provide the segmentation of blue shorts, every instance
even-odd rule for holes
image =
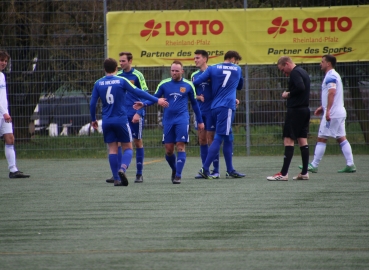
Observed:
[[[126,123],[106,123],[106,121],[102,121],[102,126],[104,141],[106,143],[121,142],[123,143],[132,142],[132,136],[130,128],[128,122]]]
[[[216,134],[221,135],[230,135],[232,132],[232,124],[234,119],[235,111],[229,108],[225,107],[219,107],[212,110],[212,114],[214,119],[216,119]]]
[[[128,122],[131,130],[132,136],[135,139],[142,139],[143,126],[144,122],[144,117],[141,116],[140,121],[137,123],[132,123],[132,120],[133,116],[128,116]]]
[[[215,131],[216,127],[216,120],[213,116],[211,111],[207,111],[209,112],[202,112],[202,118],[205,128],[206,131]],[[195,117],[195,121],[194,126],[195,124],[195,128],[197,131],[197,126],[196,115]]]
[[[165,123],[163,133],[163,143],[172,143],[183,142],[188,143],[189,141],[189,134],[188,136],[189,125],[187,124],[182,124],[166,125]]]

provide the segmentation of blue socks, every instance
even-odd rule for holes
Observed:
[[[200,145],[200,155],[202,162],[202,166],[205,162],[208,154],[208,149],[209,149],[208,145]],[[219,151],[218,153],[214,160],[213,161],[214,171],[212,172],[216,173],[219,173]]]
[[[186,152],[177,152],[177,159],[175,154],[171,155],[172,156],[165,155],[165,157],[168,163],[172,170],[176,171],[176,176],[180,177],[186,161]]]
[[[223,150],[223,152],[225,160],[227,172],[231,172],[234,170],[232,161],[233,147],[233,141],[224,141]]]
[[[218,153],[214,160],[213,161],[214,172],[213,170],[214,173],[219,173],[219,151]]]
[[[166,159],[168,163],[172,170],[176,171],[176,155],[174,154],[170,156],[166,155],[165,156]]]
[[[220,139],[217,138],[216,137],[210,146],[208,150],[208,155],[205,162],[204,161],[203,167],[205,171],[209,173],[209,167],[210,165],[214,160],[217,155],[219,155],[220,146],[222,142]]]
[[[120,145],[118,148],[118,157],[117,155],[118,159],[119,164],[123,163],[122,162],[122,148]]]
[[[121,169],[122,169],[125,173],[128,168],[132,159],[133,154],[133,150],[131,149],[126,149],[122,155],[122,158],[120,168]]]
[[[186,152],[177,152],[177,157],[178,155],[177,159],[176,170],[176,176],[181,177],[181,174],[185,164],[186,160]]]
[[[208,145],[200,145],[200,155],[202,162],[202,164],[204,164],[207,156],[208,154]]]
[[[132,149],[126,149],[123,154],[122,151],[121,147],[119,147],[118,150],[118,154],[109,154],[109,162],[113,177],[115,180],[119,180],[118,172],[121,168],[125,173],[129,166],[132,158],[133,153]],[[119,150],[120,148],[121,156],[121,163],[119,160]]]
[[[144,148],[136,148],[136,161],[137,173],[135,174],[139,175],[142,175],[143,168],[144,156]]]
[[[118,161],[118,155],[116,154],[109,154],[109,162],[113,177],[115,180],[119,180],[118,174],[119,166],[120,168],[120,163]]]

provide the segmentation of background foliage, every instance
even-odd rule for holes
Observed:
[[[302,7],[359,5],[369,4],[369,1],[306,1],[270,1],[244,0],[224,1],[202,0],[105,0],[31,0],[27,1],[13,0],[1,0],[0,5],[0,48],[8,51],[12,58],[5,72],[7,80],[10,110],[15,126],[15,135],[18,142],[42,142],[35,134],[33,118],[35,108],[42,97],[50,101],[50,106],[56,111],[56,106],[51,103],[57,96],[61,101],[69,92],[75,92],[86,99],[85,106],[88,106],[88,99],[94,82],[103,75],[102,64],[104,57],[104,1],[108,11],[137,10],[169,10],[255,8]],[[260,146],[254,142],[261,137],[260,131],[254,131],[251,142],[247,142],[245,133],[239,133],[244,127],[248,117],[250,117],[250,130],[269,124],[268,132],[271,137],[280,138],[280,129],[273,131],[275,126],[280,126],[284,116],[284,103],[280,101],[279,94],[286,86],[286,81],[274,66],[249,66],[247,72],[244,66],[244,76],[249,77],[250,101],[250,114],[247,115],[244,101],[237,112],[235,129],[239,134],[242,148],[248,143],[254,146]],[[369,79],[368,62],[360,63],[344,63],[339,71],[344,78],[347,91],[345,94],[348,102],[349,121],[359,123],[361,137],[366,147],[369,143],[369,119],[368,88],[365,84]],[[160,80],[170,75],[165,67],[140,69],[144,74],[150,90],[154,90]],[[319,86],[322,78],[317,64],[303,66],[309,71],[316,88],[312,94],[312,103],[316,106],[319,99]],[[153,105],[148,111],[147,128],[160,128],[160,109]],[[194,71],[193,66],[186,69],[186,78]],[[242,101],[246,100],[245,90],[238,95]],[[52,113],[47,121],[51,124],[54,120]],[[36,149],[31,144],[24,149]],[[78,128],[72,129],[72,133],[76,135]]]

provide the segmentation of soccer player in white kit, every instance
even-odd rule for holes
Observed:
[[[8,164],[9,174],[9,178],[29,178],[30,176],[23,173],[24,172],[19,171],[16,165],[16,157],[14,147],[14,141],[15,141],[13,133],[12,120],[11,116],[9,114],[8,105],[5,76],[2,72],[0,72],[0,136],[3,136],[5,143],[5,154]],[[2,71],[5,69],[10,58],[9,54],[4,51],[0,51],[0,71]]]
[[[346,112],[344,105],[344,97],[342,80],[339,74],[335,71],[336,59],[333,55],[323,55],[320,65],[321,70],[325,72],[325,77],[322,84],[321,102],[321,106],[315,110],[314,115],[317,116],[323,114],[320,125],[314,155],[314,159],[308,166],[308,171],[315,173],[318,173],[318,166],[325,152],[327,140],[330,137],[335,138],[339,144],[342,152],[346,160],[346,167],[345,167],[337,173],[351,173],[356,172],[356,167],[354,163],[351,145],[346,138],[345,124]]]

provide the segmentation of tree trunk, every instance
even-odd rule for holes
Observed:
[[[45,31],[47,27],[40,29],[38,25],[30,23],[35,15],[29,14],[28,11],[44,11],[43,22],[47,25],[50,19],[50,3],[47,1],[36,6],[31,3],[24,1],[14,1],[14,7],[15,11],[22,15],[18,17],[15,22],[14,37],[11,41],[10,48],[14,48],[9,51],[11,58],[12,69],[7,79],[9,108],[13,120],[14,130],[14,135],[17,141],[29,141],[32,135],[29,129],[33,122],[31,118],[37,105],[42,92],[47,92],[50,85],[49,81],[51,81],[48,63],[49,57],[49,49],[45,40],[39,37],[40,31]],[[43,36],[47,36],[45,32]]]

